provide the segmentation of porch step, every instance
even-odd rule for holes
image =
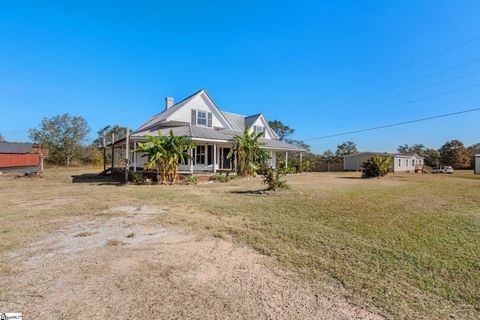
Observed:
[[[105,176],[109,173],[111,173],[112,169],[113,168],[108,168],[104,170],[97,175],[101,176]]]

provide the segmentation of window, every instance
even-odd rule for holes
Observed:
[[[257,134],[261,133],[265,131],[265,127],[261,126],[254,126],[253,131],[254,129],[255,134]]]
[[[207,113],[202,111],[198,111],[197,114],[197,125],[206,126],[207,124]]]
[[[401,167],[401,159],[398,159],[398,166]]]
[[[406,165],[408,168],[409,163],[408,165],[408,159],[404,160],[406,161]]]
[[[207,165],[212,165],[213,163],[213,147],[212,145],[208,145],[207,148]]]
[[[195,161],[196,159],[196,164],[205,164],[205,146],[197,146],[196,150],[196,154]]]

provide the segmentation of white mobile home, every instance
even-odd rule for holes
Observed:
[[[369,158],[375,155],[388,155],[392,157],[393,161],[393,172],[414,172],[423,170],[424,166],[424,158],[419,156],[416,154],[394,154],[375,152],[363,152],[352,155],[348,155],[344,157],[344,171],[362,171],[362,163]]]

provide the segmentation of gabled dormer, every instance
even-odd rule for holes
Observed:
[[[268,123],[268,122],[262,113],[246,117],[245,118],[245,125],[250,127],[250,131],[253,132],[257,133],[264,132],[264,138],[267,139],[278,139],[278,137],[274,131],[271,128]]]
[[[159,126],[163,127],[180,126],[190,125],[214,129],[227,129],[232,130],[232,127],[228,121],[204,89],[202,89],[192,95],[175,104],[173,98],[169,97],[165,98],[166,102],[165,110],[153,117],[141,126],[136,131],[142,131],[150,128]]]
[[[165,97],[165,109],[161,112],[153,117],[137,129],[134,133],[144,132],[153,132],[160,129],[194,127],[209,129],[214,130],[226,135],[227,140],[237,134],[242,134],[246,126],[256,133],[264,132],[264,139],[273,140],[278,140],[278,136],[270,127],[264,115],[260,113],[254,115],[248,116],[221,111],[204,89],[202,89],[177,103],[170,97]]]

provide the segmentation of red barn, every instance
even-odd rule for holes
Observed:
[[[37,173],[43,171],[43,160],[47,154],[46,150],[42,149],[42,145],[28,143],[0,142],[0,173],[9,172]]]

